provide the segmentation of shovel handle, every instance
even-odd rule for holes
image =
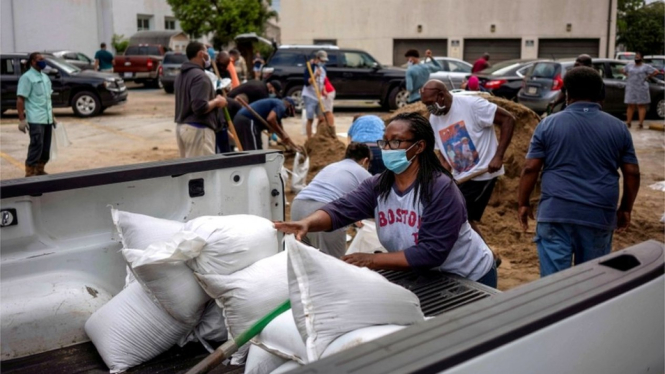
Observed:
[[[481,169],[458,180],[456,180],[457,184],[461,184],[466,182],[472,179],[484,174],[488,172],[488,169]]]

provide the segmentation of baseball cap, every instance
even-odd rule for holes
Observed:
[[[326,62],[328,61],[327,53],[323,50],[320,50],[316,52],[315,56],[320,60]]]

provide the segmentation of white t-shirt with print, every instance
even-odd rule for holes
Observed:
[[[434,131],[437,147],[451,167],[454,178],[458,180],[479,170],[486,169],[494,156],[498,147],[498,142],[493,124],[497,106],[483,98],[472,96],[453,95],[453,100],[449,112],[441,116],[430,115],[430,122]],[[504,167],[494,173],[486,173],[472,179],[476,181],[489,180],[504,174]]]

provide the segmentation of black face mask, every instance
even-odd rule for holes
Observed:
[[[644,60],[640,59],[635,59],[635,63],[639,63],[638,64],[642,62]]]

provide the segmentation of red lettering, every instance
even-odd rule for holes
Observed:
[[[385,227],[387,225],[387,221],[384,213],[383,212],[379,212],[379,223],[380,227]]]
[[[411,211],[409,216],[408,223],[410,227],[414,227],[416,223],[416,213],[412,211]]]
[[[403,210],[399,209],[397,209],[396,212],[396,222],[401,223],[402,221],[402,214]]]
[[[395,223],[395,217],[394,213],[390,208],[388,211],[388,223],[392,225],[393,224]]]
[[[412,234],[414,238],[414,241],[417,246],[418,242],[418,234],[417,232]]]

